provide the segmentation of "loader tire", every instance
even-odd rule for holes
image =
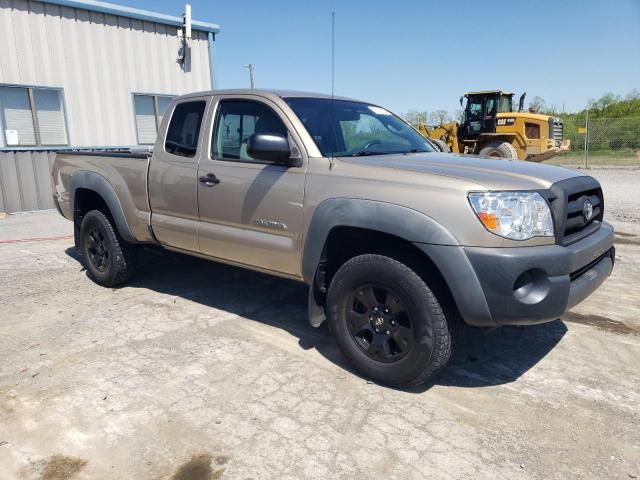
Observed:
[[[431,139],[432,142],[438,147],[441,152],[449,153],[450,149],[448,145],[442,140],[438,139]]]
[[[514,146],[510,143],[503,141],[496,140],[489,143],[480,150],[479,153],[480,156],[486,156],[491,157],[517,160],[518,156],[517,152]]]

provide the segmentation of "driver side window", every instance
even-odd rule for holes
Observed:
[[[250,157],[247,153],[247,142],[250,136],[256,133],[278,134],[287,137],[288,133],[286,126],[274,111],[265,105],[254,101],[230,100],[226,101],[222,100],[220,104],[214,129],[211,155],[213,159],[224,160],[232,160],[251,162],[262,162]]]

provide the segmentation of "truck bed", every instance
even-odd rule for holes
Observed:
[[[53,167],[54,199],[63,215],[73,221],[73,206],[71,202],[71,194],[74,189],[73,178],[82,176],[84,172],[94,172],[101,176],[112,187],[121,206],[127,223],[135,240],[141,242],[147,242],[154,241],[149,229],[150,210],[147,192],[147,174],[151,153],[132,150],[115,150],[111,151],[79,151],[59,152],[56,156]]]

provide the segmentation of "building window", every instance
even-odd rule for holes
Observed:
[[[138,144],[143,145],[151,145],[155,144],[157,132],[162,120],[164,112],[171,101],[174,97],[165,95],[156,95],[134,94],[134,102],[135,120]]]
[[[42,146],[63,146],[68,145],[68,138],[61,90],[48,88],[9,86],[0,86],[0,121],[2,125],[2,136],[5,147]]]

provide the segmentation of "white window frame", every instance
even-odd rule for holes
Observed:
[[[0,134],[0,138],[2,141],[0,148],[12,150],[18,149],[48,147],[64,147],[70,145],[70,134],[68,126],[67,114],[65,97],[63,88],[57,87],[47,87],[32,85],[10,84],[0,83],[0,87],[16,88],[28,91],[27,92],[34,130],[35,143],[27,145],[8,145],[5,131],[6,123],[4,107],[0,104],[0,127],[2,131]],[[58,96],[62,110],[62,114],[67,142],[63,144],[42,144],[40,131],[35,104],[33,90],[52,90],[58,92]]]
[[[154,145],[154,143],[140,143],[137,121],[136,120],[136,116],[135,97],[140,96],[151,97],[153,100],[154,113],[155,117],[156,135],[159,130],[160,126],[160,116],[158,106],[158,98],[164,98],[173,99],[179,95],[165,94],[148,93],[138,92],[132,92],[132,105],[133,109],[134,125],[136,141],[137,145],[142,145],[146,146],[150,145]]]

